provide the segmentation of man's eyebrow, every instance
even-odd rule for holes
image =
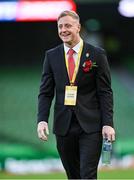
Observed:
[[[62,24],[61,22],[59,25],[58,23],[58,26],[62,25],[66,26],[67,25],[73,25],[69,23]]]

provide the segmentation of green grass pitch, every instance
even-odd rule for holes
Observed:
[[[16,175],[3,172],[0,172],[0,179],[67,179],[65,173],[59,173],[59,172],[44,174],[36,174],[20,175]],[[100,170],[98,174],[98,180],[103,179],[125,179],[123,180],[128,179],[134,179],[134,169],[130,168],[132,169],[124,169],[108,170]]]

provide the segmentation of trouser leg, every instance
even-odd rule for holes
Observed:
[[[102,136],[100,132],[95,133],[90,134],[82,133],[79,140],[80,156],[80,171],[81,179],[97,179],[97,169],[100,157],[102,145]]]
[[[77,137],[73,137],[69,136],[71,137],[64,137],[64,141],[62,136],[62,139],[61,137],[57,137],[57,148],[63,165],[66,171],[66,172],[68,179],[80,179],[80,167],[79,156],[78,147],[77,149],[78,145],[77,143],[76,145],[76,141],[75,138]]]
[[[63,165],[66,171],[66,172],[68,179],[81,179],[80,174],[80,164],[79,147],[79,133],[81,130],[81,128],[75,118],[75,116],[73,116],[72,122],[69,131],[66,136],[56,136],[57,144],[57,148]]]

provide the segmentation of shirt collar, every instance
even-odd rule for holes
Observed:
[[[81,40],[82,41],[84,40],[80,39],[80,42],[73,47],[72,49],[78,54],[80,49],[81,44]],[[69,49],[71,49],[64,44],[64,50],[67,55],[68,51]]]

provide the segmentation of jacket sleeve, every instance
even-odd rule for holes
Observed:
[[[99,100],[101,111],[102,122],[102,126],[107,125],[114,127],[113,126],[113,92],[111,86],[111,80],[110,69],[107,58],[105,51],[101,49],[97,49],[96,52],[96,61],[98,65],[97,70],[96,81],[97,89],[97,93]]]
[[[44,121],[48,122],[48,119],[51,105],[54,95],[54,91],[55,85],[53,75],[50,64],[50,62],[48,57],[48,53],[46,52],[45,58],[43,66],[43,70],[42,74],[40,87],[39,91],[38,100],[38,109],[37,122]]]

